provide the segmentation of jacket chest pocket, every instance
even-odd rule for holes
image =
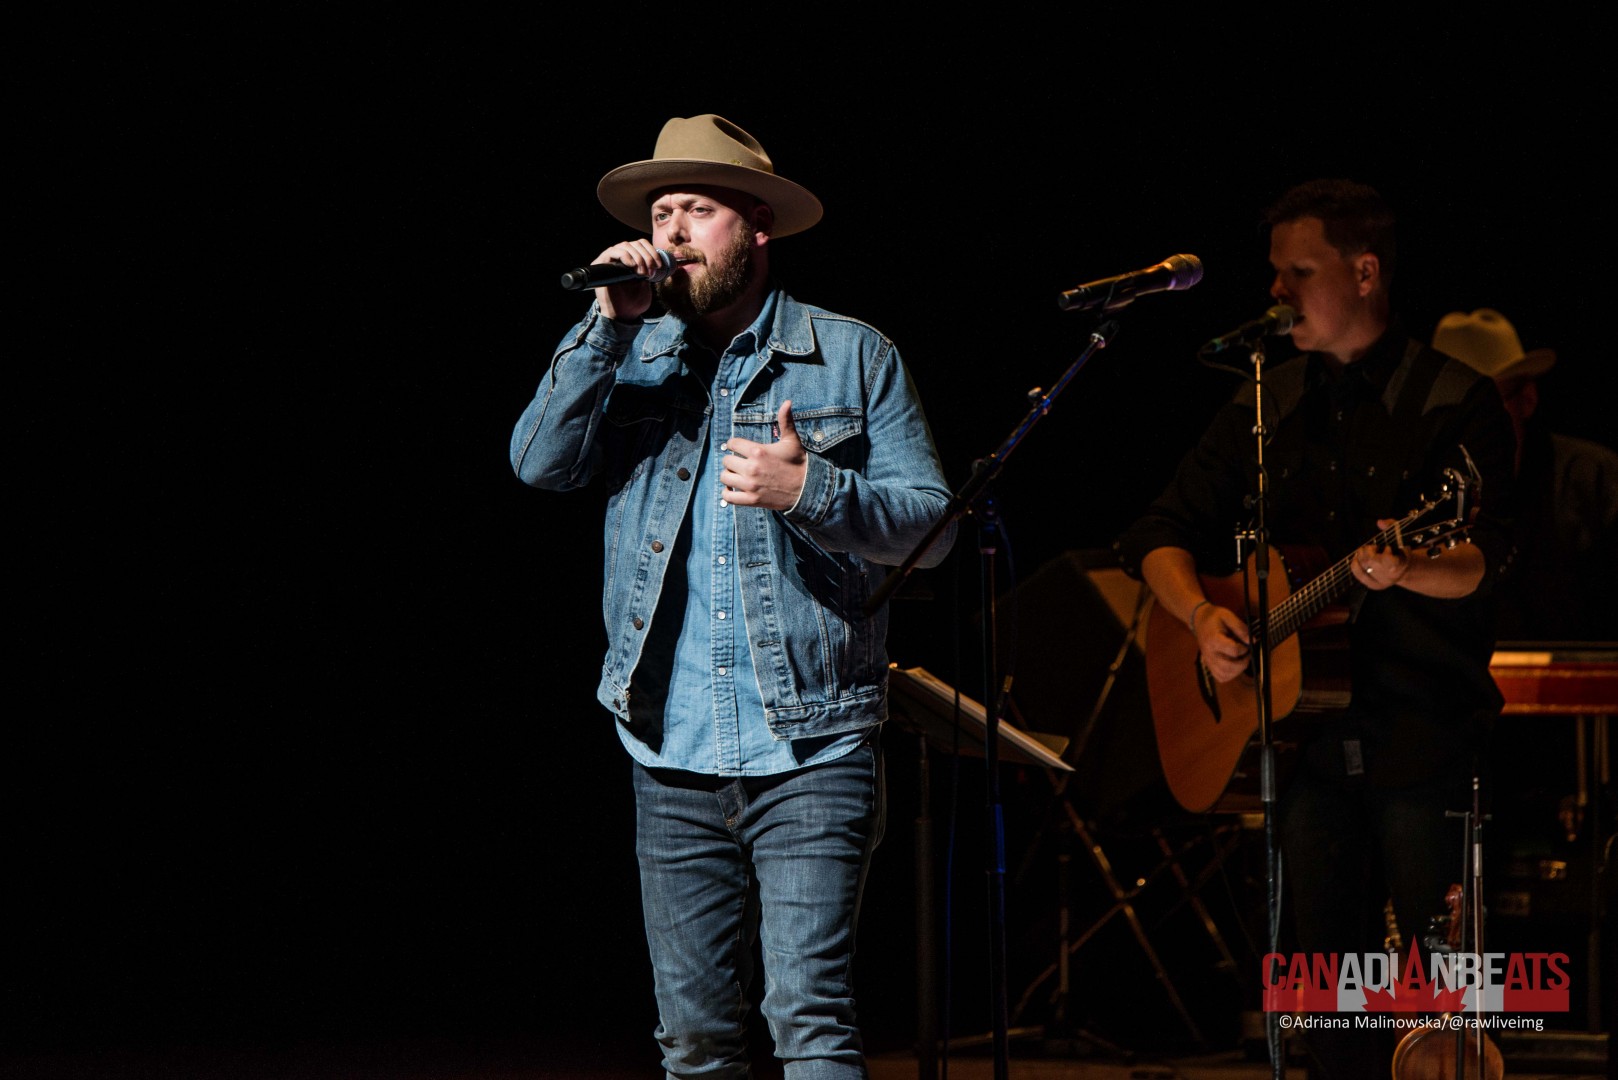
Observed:
[[[806,450],[826,457],[845,467],[856,468],[862,464],[865,455],[864,424],[864,410],[857,406],[811,406],[800,408],[795,404],[792,412],[793,422],[800,440]],[[775,411],[764,406],[750,405],[738,409],[733,418],[735,434],[762,443],[778,441],[779,432],[775,430]]]

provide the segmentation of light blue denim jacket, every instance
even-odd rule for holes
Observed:
[[[869,617],[861,610],[868,596],[943,513],[949,494],[915,390],[891,341],[865,323],[804,305],[778,290],[761,369],[730,403],[736,435],[769,442],[779,403],[791,399],[796,429],[808,453],[807,481],[796,506],[785,513],[745,507],[735,508],[743,610],[767,723],[777,739],[827,735],[873,726],[886,718],[886,608]],[[593,309],[561,342],[548,375],[513,431],[511,464],[525,484],[566,491],[601,477],[610,486],[605,531],[604,614],[609,642],[597,697],[618,716],[626,718],[634,674],[687,507],[712,405],[703,382],[681,360],[686,326],[672,315],[633,326],[617,323]],[[953,530],[934,546],[922,566],[940,563],[953,540]]]

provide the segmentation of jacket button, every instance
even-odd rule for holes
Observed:
[[[642,618],[638,617],[634,617],[632,620],[632,625],[636,630],[640,630],[644,628],[644,622]]]
[[[676,473],[677,477],[682,481],[690,479],[690,471],[684,467],[680,467]]]
[[[664,548],[662,541],[655,540],[650,544],[651,550],[655,553],[660,553]]]

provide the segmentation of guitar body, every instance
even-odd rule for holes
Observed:
[[[1215,683],[1203,668],[1196,640],[1187,625],[1155,604],[1149,616],[1146,646],[1147,682],[1160,757],[1170,791],[1186,810],[1200,813],[1213,805],[1225,791],[1259,722],[1254,678],[1247,674],[1227,683]],[[1349,684],[1345,607],[1328,607],[1300,632],[1271,645],[1273,720],[1279,720],[1296,712],[1322,712],[1347,707]],[[1258,611],[1257,578],[1259,552],[1248,559],[1247,570],[1224,578],[1201,577],[1207,599],[1252,621]],[[1306,549],[1287,549],[1286,555],[1274,548],[1267,549],[1271,611],[1311,577],[1318,560]],[[1309,653],[1309,680],[1305,679],[1304,653]]]

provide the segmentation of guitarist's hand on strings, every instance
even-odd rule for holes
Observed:
[[[1381,591],[1399,583],[1410,570],[1410,558],[1408,552],[1395,544],[1368,544],[1357,550],[1351,562],[1351,573],[1360,584],[1374,591]],[[1377,522],[1378,529],[1385,529],[1394,523],[1394,519],[1384,519]]]
[[[1205,600],[1194,608],[1190,622],[1204,663],[1210,675],[1218,682],[1228,682],[1247,672],[1250,649],[1250,636],[1247,625],[1235,612]]]

